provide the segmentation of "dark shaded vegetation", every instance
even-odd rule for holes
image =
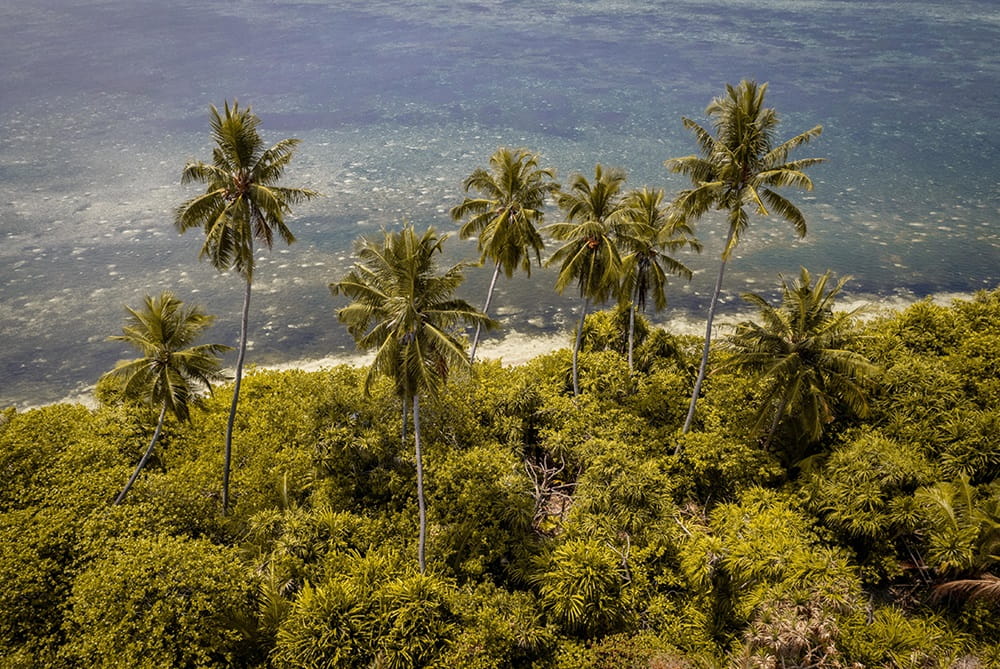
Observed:
[[[364,394],[366,371],[343,366],[314,373],[253,371],[243,379],[229,515],[222,514],[218,475],[232,386],[190,405],[190,423],[166,415],[156,450],[122,506],[111,504],[150,439],[160,408],[131,400],[109,381],[101,383],[99,409],[60,405],[0,416],[0,654],[3,666],[482,667],[992,667],[1000,665],[1000,601],[995,576],[1000,553],[1000,382],[1000,290],[946,307],[926,302],[852,326],[852,349],[880,369],[867,393],[868,414],[850,413],[834,392],[818,439],[801,432],[797,405],[788,406],[767,446],[757,420],[772,381],[727,362],[739,349],[714,348],[693,431],[680,435],[701,343],[636,322],[635,373],[627,369],[628,310],[598,312],[587,318],[579,360],[579,397],[573,398],[570,350],[562,350],[513,368],[486,361],[454,373],[440,393],[422,398],[422,435],[427,503],[426,574],[418,571],[415,452],[400,440],[401,398],[390,380],[378,378]]]

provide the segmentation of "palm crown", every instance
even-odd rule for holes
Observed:
[[[727,84],[726,95],[714,99],[705,110],[712,120],[715,136],[692,119],[684,118],[683,125],[694,132],[701,154],[668,160],[665,164],[672,171],[687,175],[695,186],[682,192],[673,203],[675,215],[687,220],[695,220],[712,208],[728,211],[730,234],[722,256],[727,259],[750,222],[745,207],[750,206],[760,215],[774,214],[790,222],[800,237],[806,234],[806,220],[798,208],[774,189],[789,186],[812,190],[812,183],[803,170],[822,161],[819,157],[788,161],[790,152],[819,135],[823,129],[819,125],[776,146],[774,136],[779,120],[775,109],[763,106],[767,85],[744,80],[736,87]]]
[[[743,321],[728,340],[731,357],[726,365],[757,374],[766,381],[764,400],[758,415],[756,428],[761,429],[767,416],[773,418],[768,443],[782,418],[787,415],[796,419],[806,440],[815,441],[820,438],[826,425],[833,420],[836,406],[841,405],[863,417],[868,411],[866,387],[876,368],[860,354],[852,349],[859,341],[854,318],[860,310],[833,312],[833,301],[847,279],[842,279],[828,289],[829,271],[814,282],[804,267],[794,285],[782,279],[782,302],[775,308],[759,295],[748,292],[743,298],[758,308],[761,322]]]
[[[558,189],[553,170],[539,168],[537,155],[523,148],[512,150],[502,146],[489,159],[490,170],[478,168],[465,179],[463,187],[466,192],[477,191],[481,197],[467,197],[449,212],[455,221],[465,220],[458,234],[463,240],[478,235],[478,246],[482,263],[488,259],[498,264],[507,277],[511,277],[516,269],[521,268],[530,275],[531,255],[539,262],[544,243],[536,228],[544,218],[543,208],[547,198]]]
[[[189,420],[189,403],[199,387],[210,389],[211,383],[225,378],[221,372],[219,355],[230,347],[216,344],[191,345],[213,321],[213,317],[206,314],[197,306],[187,307],[171,293],[164,292],[156,297],[146,296],[143,308],[138,310],[126,307],[129,316],[122,335],[112,336],[111,340],[125,342],[141,352],[143,357],[119,362],[107,375],[122,380],[125,396],[142,397],[155,406],[162,405],[179,420]]]
[[[621,266],[621,259],[614,235],[625,222],[625,209],[622,202],[621,187],[626,177],[624,171],[616,168],[605,169],[597,164],[593,183],[581,174],[573,175],[568,192],[559,193],[558,204],[566,216],[566,221],[547,226],[546,231],[557,240],[565,242],[548,261],[546,265],[560,265],[555,287],[561,294],[572,281],[577,282],[581,296],[600,303],[618,295]]]
[[[294,204],[316,197],[318,193],[308,189],[283,187],[276,185],[292,158],[299,139],[285,139],[266,149],[258,132],[260,120],[249,107],[241,109],[235,101],[231,108],[227,101],[222,115],[216,107],[211,107],[211,127],[215,146],[211,163],[193,161],[184,166],[182,182],[198,182],[207,184],[205,193],[190,199],[179,207],[175,216],[175,226],[182,232],[194,227],[202,227],[206,233],[200,256],[209,259],[219,271],[234,269],[248,280],[252,279],[254,267],[254,240],[259,241],[271,249],[276,234],[287,243],[294,241],[294,236],[285,223],[285,216]]]
[[[381,374],[393,379],[398,394],[409,399],[421,391],[437,392],[451,367],[469,365],[462,345],[453,331],[458,324],[492,324],[489,318],[463,300],[455,299],[453,293],[464,279],[463,272],[468,263],[460,263],[439,274],[434,257],[448,235],[438,236],[432,227],[419,237],[411,225],[397,232],[384,232],[381,240],[362,239],[356,251],[359,261],[344,279],[329,285],[332,293],[350,298],[353,302],[337,312],[338,319],[345,324],[361,350],[376,350],[366,381],[366,389],[375,376]]]
[[[684,221],[668,217],[663,204],[663,190],[643,188],[630,192],[625,198],[625,218],[630,225],[622,226],[618,241],[622,251],[627,254],[622,257],[623,294],[631,296],[639,309],[645,310],[649,297],[652,293],[654,308],[660,311],[666,307],[666,295],[667,273],[691,279],[693,273],[688,267],[668,254],[687,246],[700,252],[702,246],[693,236],[692,228]]]

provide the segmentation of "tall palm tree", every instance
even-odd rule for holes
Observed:
[[[371,382],[380,375],[390,378],[403,404],[405,424],[407,406],[411,407],[414,431],[419,519],[418,561],[421,572],[425,569],[426,511],[424,500],[420,418],[420,394],[438,395],[452,367],[468,367],[470,362],[454,330],[460,324],[494,325],[487,316],[464,301],[452,296],[464,279],[463,272],[468,263],[460,263],[439,274],[434,254],[440,252],[447,235],[438,236],[432,227],[419,236],[410,224],[396,232],[383,231],[382,240],[361,239],[357,248],[358,261],[344,279],[329,285],[333,296],[344,295],[353,301],[337,311],[338,319],[345,324],[361,350],[376,350],[366,378],[364,391],[369,392]]]
[[[761,323],[747,321],[739,324],[727,341],[731,356],[724,365],[757,375],[765,381],[764,401],[757,415],[755,430],[761,430],[767,418],[771,419],[764,446],[768,448],[779,425],[786,416],[797,420],[799,433],[806,443],[817,441],[834,417],[836,407],[841,406],[862,417],[868,413],[866,389],[877,368],[854,349],[860,338],[855,318],[861,308],[846,312],[833,312],[833,301],[847,279],[842,279],[827,290],[830,273],[825,273],[814,282],[808,271],[803,268],[797,281],[791,285],[782,278],[782,303],[776,308],[759,295],[748,292],[742,298],[758,308]]]
[[[576,174],[572,177],[569,190],[558,195],[557,201],[566,216],[566,221],[546,226],[545,230],[554,238],[564,243],[545,264],[560,266],[555,288],[561,294],[569,284],[575,281],[584,302],[577,330],[572,367],[574,396],[579,395],[578,356],[581,345],[584,321],[591,302],[600,304],[620,294],[622,263],[615,236],[626,223],[621,188],[626,178],[624,170],[616,168],[604,169],[599,163],[595,168],[595,178],[592,184],[583,174]]]
[[[221,372],[219,354],[231,348],[218,344],[190,346],[213,321],[213,317],[204,313],[199,306],[187,307],[170,292],[163,292],[157,297],[146,296],[143,308],[138,310],[125,307],[129,315],[122,335],[112,336],[110,340],[125,342],[142,352],[142,357],[120,362],[104,376],[120,380],[126,397],[138,397],[160,408],[159,418],[150,443],[124,488],[113,502],[118,506],[125,498],[153,451],[168,411],[179,421],[189,421],[189,404],[200,386],[211,391],[211,382],[225,379]]]
[[[241,109],[236,101],[231,108],[227,101],[222,115],[214,105],[210,107],[212,135],[216,144],[211,163],[193,161],[186,164],[182,173],[182,183],[197,182],[208,185],[205,192],[186,201],[175,211],[175,225],[181,233],[196,227],[203,228],[205,237],[199,256],[208,259],[219,272],[234,270],[243,278],[245,283],[240,335],[232,402],[226,429],[222,497],[223,514],[228,511],[233,427],[238,404],[248,333],[248,317],[255,263],[254,247],[257,242],[271,249],[276,234],[288,245],[296,239],[284,221],[293,205],[318,196],[316,191],[300,188],[290,188],[277,185],[300,140],[287,138],[266,149],[258,131],[260,120],[249,107]]]
[[[628,193],[624,200],[625,218],[631,225],[623,226],[619,237],[619,244],[626,253],[622,258],[622,295],[629,298],[628,366],[632,372],[635,331],[635,314],[637,307],[645,312],[650,295],[652,295],[654,309],[659,312],[667,306],[666,291],[667,273],[691,279],[692,273],[688,267],[668,254],[688,245],[700,253],[701,245],[686,222],[668,217],[662,202],[664,194],[662,189],[651,190],[645,187]]]
[[[483,309],[484,314],[488,312],[498,276],[501,269],[509,279],[518,268],[522,269],[530,276],[532,252],[540,265],[544,243],[537,229],[545,217],[542,209],[548,196],[558,191],[559,185],[553,181],[555,174],[553,169],[538,167],[539,156],[523,148],[514,150],[502,146],[489,158],[489,170],[478,168],[464,180],[463,187],[466,192],[476,190],[481,197],[467,197],[449,212],[455,221],[465,220],[458,233],[461,239],[477,236],[481,263],[491,260],[495,266]],[[470,353],[470,361],[474,361],[480,335],[480,326],[477,326]]]
[[[694,132],[701,154],[667,160],[664,165],[672,171],[689,176],[694,186],[681,192],[672,203],[672,215],[685,222],[693,222],[712,209],[727,212],[728,230],[715,287],[710,301],[703,354],[683,429],[686,434],[690,429],[707,366],[714,316],[727,262],[749,224],[750,209],[761,216],[776,216],[790,222],[800,237],[806,235],[806,222],[801,210],[774,189],[789,186],[811,190],[812,182],[804,173],[805,169],[822,161],[818,157],[789,161],[788,156],[795,149],[819,135],[823,129],[819,125],[775,146],[774,136],[779,120],[774,109],[763,106],[767,85],[743,79],[736,87],[727,84],[726,94],[713,100],[704,112],[711,118],[715,135],[688,117],[683,119],[684,126]]]

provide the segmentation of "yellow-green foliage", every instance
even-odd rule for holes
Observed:
[[[404,564],[397,555],[383,551],[371,551],[366,556],[346,555],[339,560],[336,576],[315,586],[307,584],[299,594],[288,616],[279,627],[274,657],[276,665],[282,667],[361,667],[378,666],[399,669],[428,666],[443,651],[455,630],[455,617],[448,603],[455,586],[435,576],[417,574],[411,560]]]
[[[538,589],[542,604],[556,622],[568,633],[586,636],[614,631],[627,623],[630,613],[627,584],[628,574],[621,553],[610,542],[597,540],[569,540],[556,546],[551,553],[538,558],[535,572],[531,579]]]
[[[829,526],[870,547],[876,547],[914,529],[911,495],[919,487],[935,479],[935,469],[920,450],[911,444],[895,442],[875,433],[863,433],[835,451],[826,462],[807,477],[806,489],[809,494],[809,507]]]
[[[609,636],[591,645],[577,644],[564,644],[556,660],[556,669],[646,669],[650,668],[663,669],[700,669],[715,666],[698,656],[692,656],[681,651],[662,637],[650,632],[635,634],[618,634]]]
[[[925,303],[864,325],[864,353],[884,370],[870,397],[871,416],[831,422],[806,459],[794,458],[797,440],[790,422],[768,452],[750,429],[761,398],[759,383],[732,371],[709,374],[694,431],[679,435],[698,347],[653,329],[639,348],[647,353],[631,375],[616,343],[619,330],[597,333],[580,359],[582,394],[572,397],[569,351],[559,351],[511,369],[491,361],[453,375],[440,397],[421,402],[428,525],[427,575],[417,574],[417,517],[412,423],[403,442],[402,405],[387,381],[363,390],[364,370],[342,367],[313,373],[257,371],[246,376],[235,430],[231,515],[220,515],[221,448],[231,389],[223,386],[193,409],[190,424],[167,420],[155,453],[123,505],[109,506],[151,438],[156,413],[102,388],[103,405],[95,410],[63,404],[0,417],[0,666],[167,666],[525,668],[800,666],[821,655],[827,667],[991,666],[1000,660],[994,578],[1000,557],[999,293],[988,293],[948,308]],[[594,327],[619,321],[604,313],[588,321]]]
[[[75,666],[110,667],[160,666],[213,667],[232,663],[238,652],[239,634],[227,617],[244,604],[249,590],[251,576],[238,561],[234,550],[205,541],[165,536],[151,536],[109,544],[106,551],[75,578],[68,602],[66,655]]]
[[[744,441],[709,431],[700,431],[677,436],[673,439],[684,456],[677,465],[685,475],[682,479],[691,486],[687,493],[707,505],[733,498],[746,487],[774,484],[780,481],[785,473],[774,455]]]
[[[70,591],[75,564],[74,547],[76,535],[73,512],[65,509],[24,509],[0,514],[0,578],[3,585],[0,594],[0,655],[20,656],[25,660],[21,666],[51,663],[64,639],[61,628],[62,612]]]
[[[971,485],[967,477],[952,481],[941,481],[917,491],[916,500],[922,511],[923,530],[927,540],[927,560],[930,565],[947,574],[961,574],[969,571],[982,572],[995,568],[1000,561],[1000,481],[980,490]]]
[[[516,548],[528,542],[533,510],[529,493],[530,483],[518,458],[497,446],[476,446],[467,451],[459,451],[428,462],[428,498],[431,527],[431,554],[445,558],[452,572],[463,578],[481,578],[490,575],[497,579],[504,577],[504,564],[510,560]]]
[[[60,452],[77,444],[88,435],[91,414],[85,407],[78,405],[54,405],[22,413],[9,415],[0,434],[0,470],[3,474],[3,484],[0,488],[0,511],[24,508],[43,502],[47,496],[47,490],[57,477],[57,464]]]
[[[868,667],[927,667],[937,669],[953,668],[966,654],[967,640],[949,630],[947,624],[937,616],[908,616],[895,607],[884,607],[871,612],[869,620],[855,625],[846,636],[843,644],[850,656]]]
[[[569,533],[637,537],[656,525],[656,521],[673,510],[673,495],[676,484],[669,472],[669,460],[665,457],[642,457],[627,445],[616,444],[590,462],[578,481],[566,529]]]
[[[555,626],[546,621],[545,613],[536,596],[529,592],[504,590],[486,582],[454,593],[451,599],[452,609],[461,619],[452,642],[431,666],[437,669],[512,669],[535,666],[535,660],[547,657],[556,644]]]

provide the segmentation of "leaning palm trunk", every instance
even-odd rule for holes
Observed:
[[[415,394],[412,400],[412,407],[414,426],[414,434],[418,500],[419,526],[418,551],[418,564],[421,575],[425,572],[426,513],[423,482],[423,474],[421,440],[419,416],[419,397]]]
[[[582,345],[582,338],[585,320],[589,305],[589,298],[586,298],[579,322],[578,327],[572,362],[573,387],[574,397],[579,395],[578,356]]]
[[[633,359],[634,343],[635,321],[636,303],[638,299],[639,291],[638,281],[637,283],[630,306],[629,317],[628,353],[627,351],[628,361],[628,369],[631,374],[633,371]]]
[[[725,243],[723,256],[709,308],[703,352],[698,374],[696,379],[682,433],[687,434],[690,430],[702,384],[706,374],[714,317],[721,289],[729,251],[735,232],[735,228],[731,226]],[[676,447],[675,454],[680,454],[680,445]]]
[[[233,394],[228,420],[225,439],[223,473],[222,502],[223,515],[229,512],[229,485],[232,449],[232,438],[241,384],[248,334],[248,318],[252,283],[251,278],[247,276],[242,313],[240,341],[236,367]]]
[[[129,479],[124,488],[114,501],[113,506],[121,504],[129,491],[137,479],[141,471],[147,462],[152,453],[161,431],[167,409],[167,402],[165,398],[155,430],[150,443],[147,449],[137,465],[135,470]]]
[[[501,267],[499,260],[496,264],[482,312],[487,315],[491,302],[495,287]],[[480,335],[482,324],[477,322],[475,333],[471,348],[470,357],[469,356],[470,363],[474,363]]]
[[[768,451],[779,426],[788,406],[790,390],[782,399],[780,404],[771,423],[768,433],[762,446],[763,450]]]

